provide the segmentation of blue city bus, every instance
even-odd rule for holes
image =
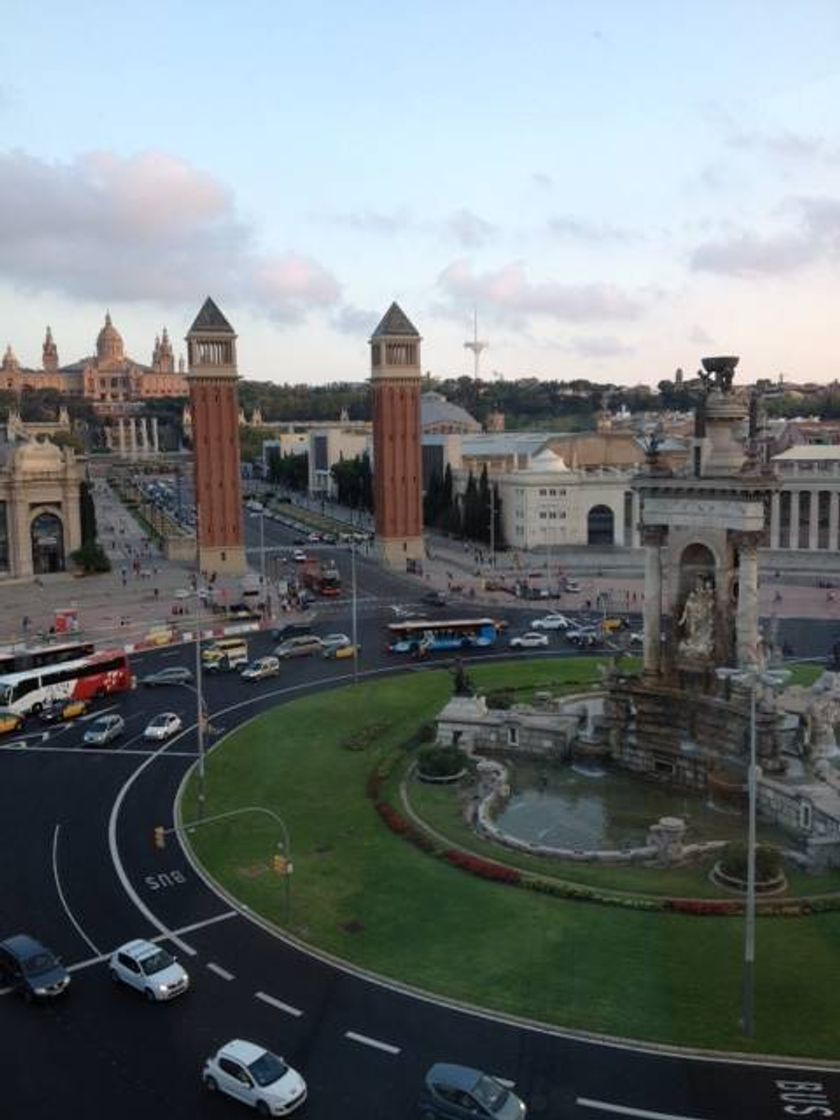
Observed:
[[[485,649],[495,646],[499,632],[507,626],[505,622],[489,618],[440,620],[415,620],[388,624],[389,637],[388,652],[402,654],[406,653],[419,657],[436,652]]]

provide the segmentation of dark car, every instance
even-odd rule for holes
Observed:
[[[428,1069],[420,1102],[420,1115],[423,1120],[524,1120],[527,1113],[526,1105],[510,1090],[493,1077],[471,1068],[448,1063],[437,1063]]]
[[[140,683],[146,686],[157,686],[191,684],[193,680],[193,676],[190,670],[185,667],[173,666],[149,674],[141,678]]]
[[[304,622],[289,622],[272,629],[271,634],[272,640],[277,642],[284,641],[288,638],[310,634],[312,629],[311,624]]]
[[[4,986],[10,986],[21,994],[27,1002],[54,998],[66,991],[70,983],[69,973],[57,957],[34,938],[26,934],[17,934],[0,943],[0,982]]]
[[[51,702],[43,706],[39,714],[41,720],[48,723],[60,722],[78,718],[86,714],[88,710],[88,702],[82,699],[63,698]]]
[[[437,607],[444,607],[448,605],[448,598],[445,592],[432,590],[424,594],[421,598],[422,602]]]

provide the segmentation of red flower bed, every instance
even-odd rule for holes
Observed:
[[[399,812],[386,802],[382,801],[377,801],[375,806],[377,811],[390,830],[399,835],[406,835],[410,830],[410,823],[404,819]]]
[[[501,865],[464,852],[448,848],[443,854],[444,858],[451,864],[482,878],[501,883],[512,885],[518,885],[521,880],[521,874],[518,869]]]
[[[680,913],[696,915],[706,915],[731,916],[740,914],[743,910],[743,904],[737,901],[708,899],[667,899],[665,905],[667,910]]]

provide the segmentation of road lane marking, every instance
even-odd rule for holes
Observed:
[[[304,1012],[278,999],[260,991],[255,992],[255,998],[284,1012],[294,1017],[301,1017]]]
[[[228,919],[239,916],[238,911],[234,910],[229,910],[211,918],[196,922],[173,931],[179,935],[190,933],[195,931]],[[166,935],[161,935],[151,940],[164,940]]]
[[[609,1113],[638,1118],[642,1120],[701,1120],[697,1117],[691,1117],[685,1114],[665,1113],[665,1112],[642,1109],[586,1098],[577,1098],[576,1102],[580,1107],[595,1109]]]
[[[344,1036],[350,1040],[372,1047],[395,1056],[400,1053],[400,1048],[373,1038],[351,1031],[346,1031]]]
[[[100,954],[100,949],[85,932],[71,910],[68,904],[62,888],[58,871],[57,853],[59,836],[61,825],[57,823],[54,829],[52,845],[52,867],[55,885],[62,907],[79,935],[96,954]]]
[[[154,748],[144,749],[127,749],[115,750],[111,748],[45,746],[37,745],[29,748],[27,752],[31,755],[39,753],[76,753],[88,755],[103,755],[117,758],[123,755],[134,755],[148,757],[154,753]],[[169,752],[161,757],[184,758],[198,758],[198,751],[187,751],[183,752]],[[20,751],[28,746],[24,741],[19,743],[8,743],[0,746],[0,751]]]
[[[213,962],[207,962],[205,967],[226,981],[232,981],[236,978],[233,974]]]

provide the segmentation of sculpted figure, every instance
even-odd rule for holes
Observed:
[[[712,655],[714,647],[714,592],[710,584],[699,578],[696,585],[687,597],[679,623],[683,635],[679,643],[678,650],[680,654],[690,657],[708,657]]]

